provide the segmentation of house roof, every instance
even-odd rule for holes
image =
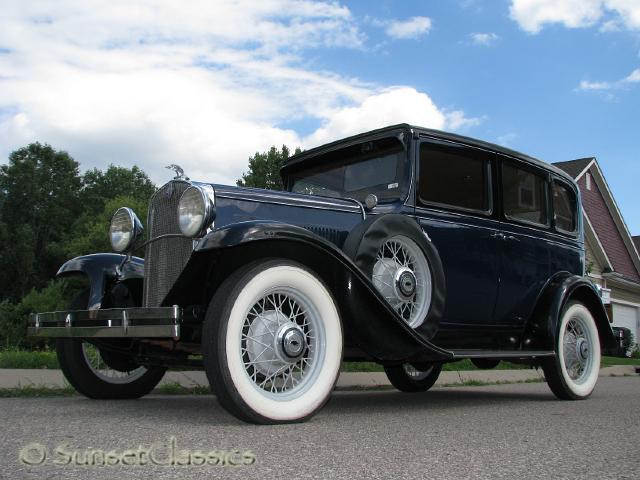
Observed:
[[[594,159],[593,157],[588,157],[574,160],[561,162],[556,162],[552,164],[563,170],[569,174],[572,178],[577,180],[580,175]]]
[[[554,165],[572,175],[580,187],[585,221],[585,232],[595,238],[596,242],[592,242],[593,248],[603,250],[597,256],[606,259],[606,264],[618,274],[633,282],[640,284],[640,258],[639,252],[640,241],[633,240],[596,158],[590,157],[570,161],[555,163]],[[588,189],[584,175],[588,170],[593,180]]]
[[[637,250],[640,251],[640,235],[636,236],[633,236],[632,239],[635,245]]]

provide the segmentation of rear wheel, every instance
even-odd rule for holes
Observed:
[[[67,381],[80,393],[90,398],[97,399],[132,399],[141,397],[152,391],[162,378],[167,368],[162,367],[145,367],[134,362],[132,358],[122,354],[106,350],[102,351],[97,347],[82,339],[64,338],[57,341],[56,346],[58,361]],[[78,296],[70,305],[69,310],[87,309],[89,292],[85,291]]]
[[[495,368],[499,365],[500,361],[501,360],[494,359],[476,358],[472,358],[471,363],[475,366],[480,369],[491,369]]]
[[[343,339],[340,318],[334,301],[328,289],[314,273],[297,264],[284,261],[266,261],[240,270],[225,281],[215,294],[208,308],[203,333],[203,349],[205,370],[211,386],[222,406],[240,419],[255,423],[281,423],[303,421],[317,412],[329,398],[338,376],[342,355]]]
[[[393,366],[384,366],[385,372],[389,380],[395,388],[401,391],[409,393],[425,392],[431,388],[437,380],[441,372],[442,368],[442,364],[418,364],[417,367],[409,363]]]
[[[598,378],[601,356],[599,337],[595,322],[589,310],[580,302],[570,302],[564,309],[560,323],[556,343],[556,356],[543,362],[543,369],[548,385],[555,395],[560,399],[575,400],[587,398],[592,392],[595,387]]]

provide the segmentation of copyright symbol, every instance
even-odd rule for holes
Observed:
[[[36,443],[31,443],[22,448],[19,453],[19,458],[22,463],[28,465],[39,465],[43,464],[46,460],[47,456],[47,451],[46,447],[40,444]]]

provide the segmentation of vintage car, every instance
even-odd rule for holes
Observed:
[[[280,171],[286,191],[272,191],[196,182],[179,175],[161,187],[151,198],[145,228],[130,208],[122,207],[114,214],[109,231],[114,253],[100,253],[71,259],[60,268],[58,276],[85,274],[91,285],[66,311],[33,314],[28,327],[31,336],[56,337],[59,363],[70,384],[87,397],[101,399],[137,398],[153,390],[169,366],[203,366],[212,389],[221,405],[240,419],[258,424],[304,421],[320,409],[332,393],[343,361],[375,361],[383,366],[392,385],[405,392],[426,392],[435,382],[444,363],[470,358],[477,366],[491,368],[503,359],[542,368],[552,392],[561,399],[584,399],[592,393],[598,377],[602,347],[613,343],[611,328],[597,291],[586,277],[580,190],[567,174],[543,162],[508,149],[467,137],[401,124],[347,138],[292,156]],[[131,254],[144,249],[144,260]]]

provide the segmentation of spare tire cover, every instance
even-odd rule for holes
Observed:
[[[443,269],[439,254],[436,248],[414,219],[400,214],[383,214],[369,217],[349,234],[343,247],[344,251],[365,274],[371,280],[377,254],[380,248],[389,238],[399,235],[407,236],[418,245],[424,254],[431,270],[432,282],[431,303],[425,319],[415,330],[428,340],[434,337],[438,330],[439,323],[444,310],[446,289]]]

